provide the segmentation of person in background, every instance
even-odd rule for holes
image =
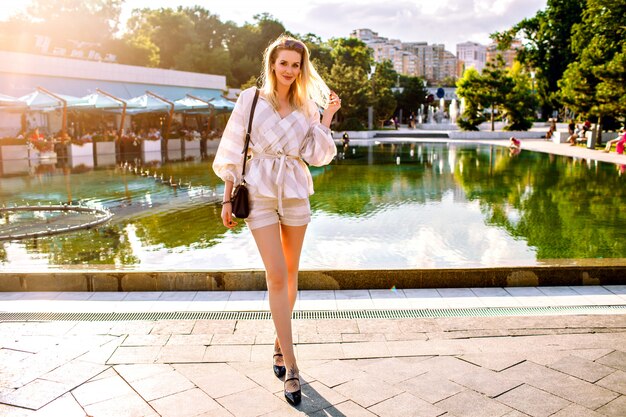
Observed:
[[[549,120],[550,124],[548,132],[546,134],[546,140],[550,140],[552,137],[557,128],[556,125],[556,118],[550,118]]]
[[[521,151],[521,141],[515,137],[511,137],[509,140],[510,156],[517,156]]]
[[[44,139],[44,135],[39,132],[39,128],[35,128],[31,134],[29,138],[31,140],[42,140]]]
[[[342,139],[342,143],[345,149],[349,144],[350,140],[347,132],[346,130],[343,134]]]
[[[616,144],[616,153],[621,154],[623,154],[624,148],[625,143],[626,145],[626,127],[622,127],[619,134],[617,138],[608,141],[605,148],[602,152],[609,153],[611,148],[613,144]]]
[[[591,121],[587,120],[567,139],[571,146],[575,146],[576,144],[576,139],[585,137],[586,132],[591,130]]]

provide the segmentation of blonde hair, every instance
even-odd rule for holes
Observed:
[[[263,55],[263,70],[261,76],[262,83],[261,89],[265,97],[277,111],[280,107],[277,95],[277,79],[272,67],[276,60],[279,52],[282,50],[291,50],[299,53],[301,57],[300,73],[291,85],[288,94],[289,102],[292,108],[299,110],[307,110],[307,102],[310,98],[319,106],[323,108],[327,107],[330,94],[330,90],[318,73],[310,61],[310,54],[308,49],[304,43],[294,38],[285,35],[281,35],[266,48]]]

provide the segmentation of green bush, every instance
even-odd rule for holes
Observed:
[[[349,118],[338,124],[334,130],[339,131],[360,131],[367,130],[363,123],[357,118],[353,117]]]
[[[486,120],[482,112],[480,112],[475,104],[470,102],[464,112],[457,120],[457,125],[464,131],[479,131],[479,125]]]

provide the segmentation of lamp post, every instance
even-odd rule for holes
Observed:
[[[535,75],[536,75],[535,71],[530,71],[531,83],[531,93],[533,97],[533,101],[534,103],[535,89]],[[533,109],[534,116],[536,116],[536,109]]]
[[[371,64],[370,68],[370,72],[368,75],[368,79],[370,82],[370,84],[372,92],[372,100],[374,97],[374,90],[372,78],[375,72],[376,66]],[[373,106],[371,105],[369,106],[368,107],[368,130],[373,130]]]

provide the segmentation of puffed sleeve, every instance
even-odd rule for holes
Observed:
[[[212,167],[216,175],[224,181],[231,181],[237,185],[241,178],[241,172],[243,164],[243,155],[242,153],[244,145],[246,128],[245,123],[245,111],[244,98],[245,92],[242,92],[239,96],[235,106],[227,123],[222,136],[213,162]]]
[[[320,123],[320,115],[317,106],[313,101],[309,101],[309,110],[308,114],[309,128],[308,132],[303,142],[300,152],[303,159],[309,164],[315,166],[321,166],[328,165],[336,155],[337,150],[329,128]]]

